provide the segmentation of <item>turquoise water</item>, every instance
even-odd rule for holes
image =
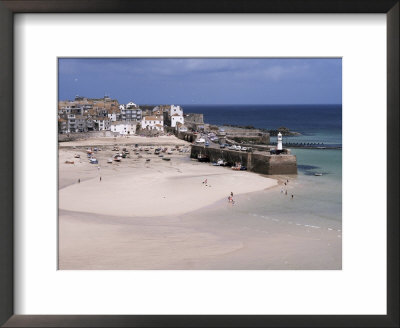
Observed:
[[[238,206],[230,213],[231,219],[243,220],[245,218],[261,218],[287,224],[298,224],[302,226],[312,226],[325,229],[331,229],[341,235],[342,209],[342,149],[301,149],[291,148],[292,154],[296,155],[298,166],[298,175],[290,177],[288,185],[282,187],[288,191],[288,196],[281,192],[281,186],[265,191],[236,197]],[[342,147],[342,105],[258,105],[238,106],[232,105],[184,106],[185,112],[204,113],[204,122],[219,125],[229,124],[244,126],[248,125],[264,129],[275,129],[284,126],[303,135],[293,137],[284,137],[284,142],[322,143]],[[322,176],[315,176],[315,173],[322,173]],[[271,137],[272,142],[276,141],[276,137]],[[211,215],[218,215],[219,210]]]

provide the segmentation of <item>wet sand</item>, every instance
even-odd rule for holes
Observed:
[[[97,153],[99,165],[88,164],[84,148],[73,149],[64,143],[59,152],[59,269],[104,269],[108,270],[127,269],[289,269],[341,269],[341,249],[336,231],[325,229],[313,229],[304,225],[288,224],[284,221],[279,222],[251,213],[242,206],[252,194],[262,195],[268,202],[270,193],[279,193],[276,180],[248,172],[235,172],[227,168],[216,167],[188,159],[189,154],[174,152],[169,163],[155,156],[141,152],[144,157],[139,159],[130,149],[131,158],[123,159],[121,163],[106,164],[106,160],[113,153],[110,146]],[[65,160],[73,160],[74,153],[80,153],[82,157],[73,164],[65,164]],[[236,205],[228,204],[227,197],[230,191],[234,192]],[[151,158],[151,162],[145,162],[145,158]],[[202,183],[206,178],[208,187]]]

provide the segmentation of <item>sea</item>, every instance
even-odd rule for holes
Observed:
[[[332,231],[341,239],[342,226],[342,105],[187,105],[182,107],[186,113],[203,113],[205,124],[251,126],[263,129],[276,129],[283,126],[300,133],[300,136],[284,137],[284,144],[288,142],[309,143],[320,143],[330,147],[326,149],[308,149],[292,148],[291,153],[297,156],[298,172],[297,177],[288,177],[289,183],[270,191],[267,196],[263,193],[254,194],[247,198],[243,198],[245,204],[241,204],[240,209],[242,215],[263,217],[268,212],[268,218],[283,222]],[[276,137],[271,137],[272,142],[276,141]],[[315,173],[322,174],[316,177]]]

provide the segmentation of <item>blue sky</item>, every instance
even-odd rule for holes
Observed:
[[[76,95],[101,98],[106,94],[122,103],[133,101],[139,104],[276,104],[342,104],[342,62],[339,58],[323,59],[300,59],[242,58],[238,59],[230,58],[213,59],[199,58],[175,58],[171,59],[143,58],[59,58],[59,100],[73,99]]]

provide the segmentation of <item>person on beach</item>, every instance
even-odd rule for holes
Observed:
[[[291,196],[292,200],[294,197],[293,193]]]
[[[78,179],[78,183],[80,183],[80,179]]]
[[[282,194],[284,192],[284,188],[282,186],[281,191]]]
[[[285,195],[287,195],[287,190],[285,190]]]
[[[232,198],[233,196],[233,192],[232,191],[230,195],[231,195]]]
[[[100,175],[100,183],[102,181],[102,177]]]

